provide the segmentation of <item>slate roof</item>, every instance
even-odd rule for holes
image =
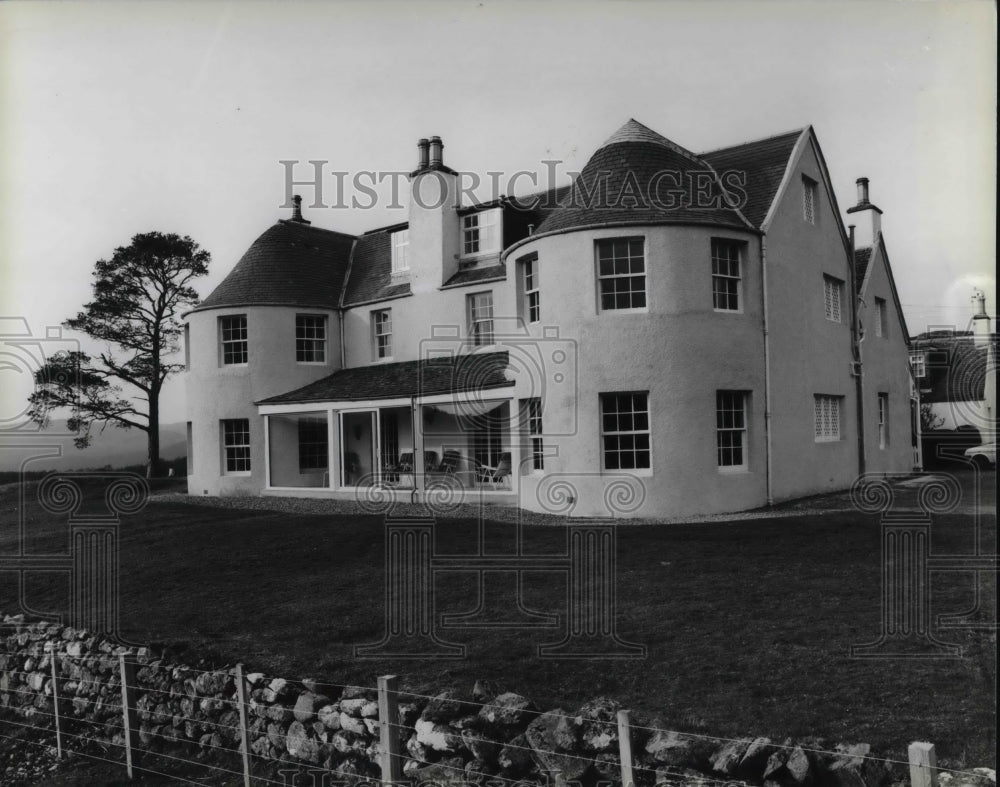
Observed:
[[[911,356],[923,355],[925,362],[925,377],[918,380],[921,393],[921,403],[939,403],[969,401],[979,401],[983,399],[987,369],[987,346],[975,346],[973,337],[967,333],[939,333],[930,335],[924,334],[913,339],[910,352]],[[996,334],[992,334],[990,339],[996,352],[1000,343]]]
[[[453,275],[446,281],[444,286],[457,286],[461,285],[472,284],[483,281],[488,281],[505,278],[506,274],[506,266],[502,264],[460,270]]]
[[[353,236],[312,226],[303,222],[280,220],[258,237],[227,276],[194,311],[223,307],[255,305],[287,305],[331,309],[337,308],[354,240]]]
[[[263,400],[259,404],[295,403],[383,399],[484,390],[513,386],[515,381],[508,380],[504,373],[508,366],[508,352],[478,353],[395,363],[378,364],[341,370],[301,388]]]
[[[358,238],[354,250],[344,295],[344,307],[368,302],[402,296],[411,294],[409,282],[393,281],[391,274],[391,235],[393,231],[403,228],[401,224],[366,233]]]
[[[562,204],[548,214],[537,228],[537,234],[605,224],[640,224],[691,223],[747,229],[747,225],[739,213],[725,205],[719,184],[710,166],[703,160],[634,120],[630,120],[598,149],[583,168]],[[695,178],[700,171],[711,177],[711,188],[706,208],[670,193],[678,188],[688,189],[689,178]],[[656,178],[663,171],[678,172],[678,178]]]
[[[728,171],[746,172],[746,183],[744,187],[747,199],[742,211],[745,217],[757,227],[761,227],[768,211],[775,198],[792,152],[803,130],[794,131],[701,154],[701,158],[705,159],[720,175]]]
[[[857,290],[860,293],[873,253],[873,247],[860,248],[855,250],[855,278]]]

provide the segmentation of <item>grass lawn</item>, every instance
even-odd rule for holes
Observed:
[[[916,738],[935,742],[941,764],[959,767],[995,764],[995,639],[983,632],[949,631],[939,637],[967,646],[965,658],[937,661],[849,659],[849,646],[876,639],[880,624],[880,537],[877,517],[848,510],[711,524],[621,527],[618,544],[619,632],[623,638],[648,646],[648,658],[629,661],[543,660],[534,655],[537,644],[559,639],[559,632],[450,630],[447,639],[469,645],[466,660],[358,661],[352,647],[380,640],[383,626],[383,530],[377,517],[297,514],[229,509],[154,500],[144,512],[123,522],[121,545],[121,614],[126,638],[164,644],[179,658],[196,653],[293,678],[311,676],[339,683],[374,684],[375,675],[399,673],[404,688],[420,692],[453,686],[469,690],[476,679],[486,679],[529,696],[542,706],[572,708],[600,693],[612,696],[666,727],[723,736],[820,737],[829,742],[867,742],[903,758],[906,744]],[[934,518],[933,553],[968,553],[974,548],[969,515],[958,513]],[[935,613],[959,612],[971,606],[973,582],[967,573],[935,574],[932,597]],[[32,503],[25,511],[33,550],[66,550],[66,520],[51,517]],[[563,611],[565,578],[534,573],[525,579],[524,602],[540,610]],[[437,584],[440,612],[470,611],[477,601],[473,576],[442,576]],[[438,550],[457,554],[475,550],[476,522],[449,519],[437,527]],[[38,609],[65,609],[65,587],[40,576],[29,583],[29,603]],[[0,549],[10,551],[16,534],[17,496],[13,486],[0,491]],[[527,530],[526,551],[561,552],[566,538],[561,526],[537,526]],[[16,587],[10,574],[0,575],[0,611],[14,612]],[[984,548],[995,552],[995,505],[989,502]],[[512,536],[512,524],[488,523],[489,538],[501,544]],[[991,606],[996,594],[992,576],[987,579]]]

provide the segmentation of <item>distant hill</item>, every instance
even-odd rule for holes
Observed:
[[[17,441],[21,446],[37,443],[47,449],[56,445],[62,448],[62,456],[33,460],[30,464],[30,470],[84,470],[101,468],[109,465],[115,468],[145,464],[147,457],[147,444],[146,433],[136,429],[124,430],[108,426],[102,433],[99,428],[94,428],[92,444],[87,449],[79,450],[73,445],[72,436],[60,436],[56,434],[66,432],[64,420],[46,432],[34,433],[30,438]],[[183,422],[160,424],[161,458],[167,461],[185,456],[186,450],[186,427]],[[17,471],[26,457],[25,449],[7,449],[0,441],[0,471]]]

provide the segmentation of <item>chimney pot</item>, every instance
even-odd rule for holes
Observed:
[[[419,170],[426,169],[428,165],[428,153],[429,141],[425,138],[420,138],[417,143],[418,147],[419,160],[418,167]]]
[[[429,163],[431,167],[441,167],[443,163],[442,151],[443,147],[442,139],[438,136],[432,136],[429,140]]]
[[[302,199],[300,195],[295,195],[292,197],[293,207],[292,221],[305,224],[311,224],[311,222],[303,218],[301,207]]]
[[[869,204],[869,179],[866,177],[857,178],[858,204],[860,205]]]

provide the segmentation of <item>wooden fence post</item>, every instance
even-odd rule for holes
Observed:
[[[399,784],[402,780],[402,753],[397,725],[399,724],[398,698],[398,677],[394,675],[386,675],[378,678],[378,703],[380,734],[380,765],[383,784]]]
[[[57,758],[61,760],[63,755],[60,713],[59,708],[58,677],[56,665],[56,653],[54,648],[50,655],[53,705],[53,709],[57,752]]]
[[[127,775],[129,779],[133,778],[133,747],[136,741],[139,726],[136,705],[136,664],[126,660],[126,656],[123,652],[119,657],[122,693],[122,703],[124,740],[126,760]]]
[[[620,710],[617,714],[620,759],[622,787],[634,787],[632,747],[631,743],[629,710]]]
[[[240,737],[242,749],[244,783],[245,787],[250,787],[251,783],[250,760],[246,690],[246,685],[242,664],[237,664],[235,670],[240,729]]]
[[[938,781],[935,749],[933,743],[923,742],[912,742],[908,748],[908,753],[911,787],[938,787]]]

